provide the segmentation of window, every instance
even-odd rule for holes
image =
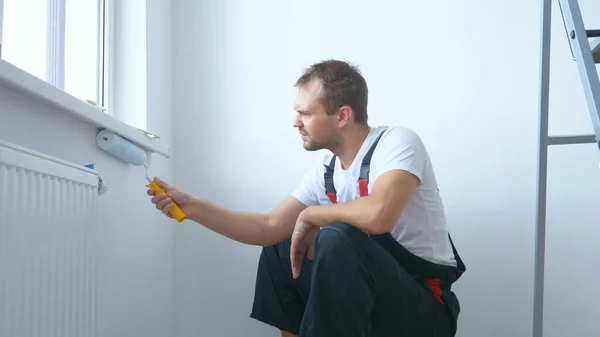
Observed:
[[[92,100],[105,107],[105,81],[105,29],[107,0],[0,0],[0,57],[10,63],[82,100]]]

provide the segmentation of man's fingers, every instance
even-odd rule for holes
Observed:
[[[164,214],[167,216],[170,216],[170,211],[173,209],[174,205],[173,203],[170,203],[168,204],[162,209]]]
[[[163,193],[156,195],[151,199],[152,203],[157,204],[161,201],[168,197],[165,195],[167,194],[161,194]]]
[[[172,202],[173,201],[169,198],[165,198],[157,203],[156,206],[157,209],[162,211],[166,209]]]
[[[174,202],[180,205],[182,205],[186,203],[187,199],[186,194],[180,191],[176,190],[166,194],[170,197],[173,201]]]
[[[292,273],[293,278],[296,279],[297,277],[295,257],[296,253],[297,241],[295,237],[293,236],[292,235],[290,250],[290,258]]]
[[[304,253],[306,248],[303,246],[301,238],[296,237],[292,239],[290,250],[290,257],[293,276],[294,279],[298,278],[301,270],[301,266]]]
[[[293,278],[296,279],[299,277],[301,271],[302,259],[302,258],[299,259],[296,257],[291,260],[292,264],[292,268]]]

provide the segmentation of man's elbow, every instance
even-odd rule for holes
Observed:
[[[265,214],[262,223],[262,231],[260,241],[258,245],[265,247],[272,246],[285,239],[288,234],[283,230],[284,226],[279,225],[281,220],[277,218],[270,214]]]
[[[377,221],[373,221],[369,227],[370,229],[370,234],[375,235],[383,234],[386,233],[390,232],[393,228],[395,224],[396,223],[391,223],[387,221],[381,220],[375,220]]]
[[[399,216],[396,216],[389,213],[383,205],[378,205],[374,207],[374,209],[369,218],[367,226],[371,234],[375,235],[387,233],[391,231],[395,225]]]

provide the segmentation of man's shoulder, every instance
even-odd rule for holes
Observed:
[[[387,139],[391,139],[395,141],[420,141],[420,137],[416,131],[408,127],[404,126],[377,126],[375,128],[378,135],[381,135],[381,140]]]
[[[379,126],[381,127],[376,127],[377,135],[381,136],[377,147],[382,149],[377,152],[401,151],[410,148],[414,150],[419,148],[419,152],[425,150],[425,148],[422,139],[416,131],[408,127],[402,126]]]

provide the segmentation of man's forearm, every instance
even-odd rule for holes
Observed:
[[[303,214],[309,222],[321,227],[334,222],[340,222],[349,224],[369,234],[379,234],[387,231],[387,220],[382,218],[383,210],[383,205],[379,203],[375,199],[368,197],[363,197],[348,202],[329,205],[314,206],[306,209]]]
[[[246,244],[264,246],[271,244],[274,232],[268,215],[259,213],[233,211],[202,199],[197,198],[192,201],[192,210],[188,216],[190,220],[194,221],[206,227],[211,230],[236,241]]]

